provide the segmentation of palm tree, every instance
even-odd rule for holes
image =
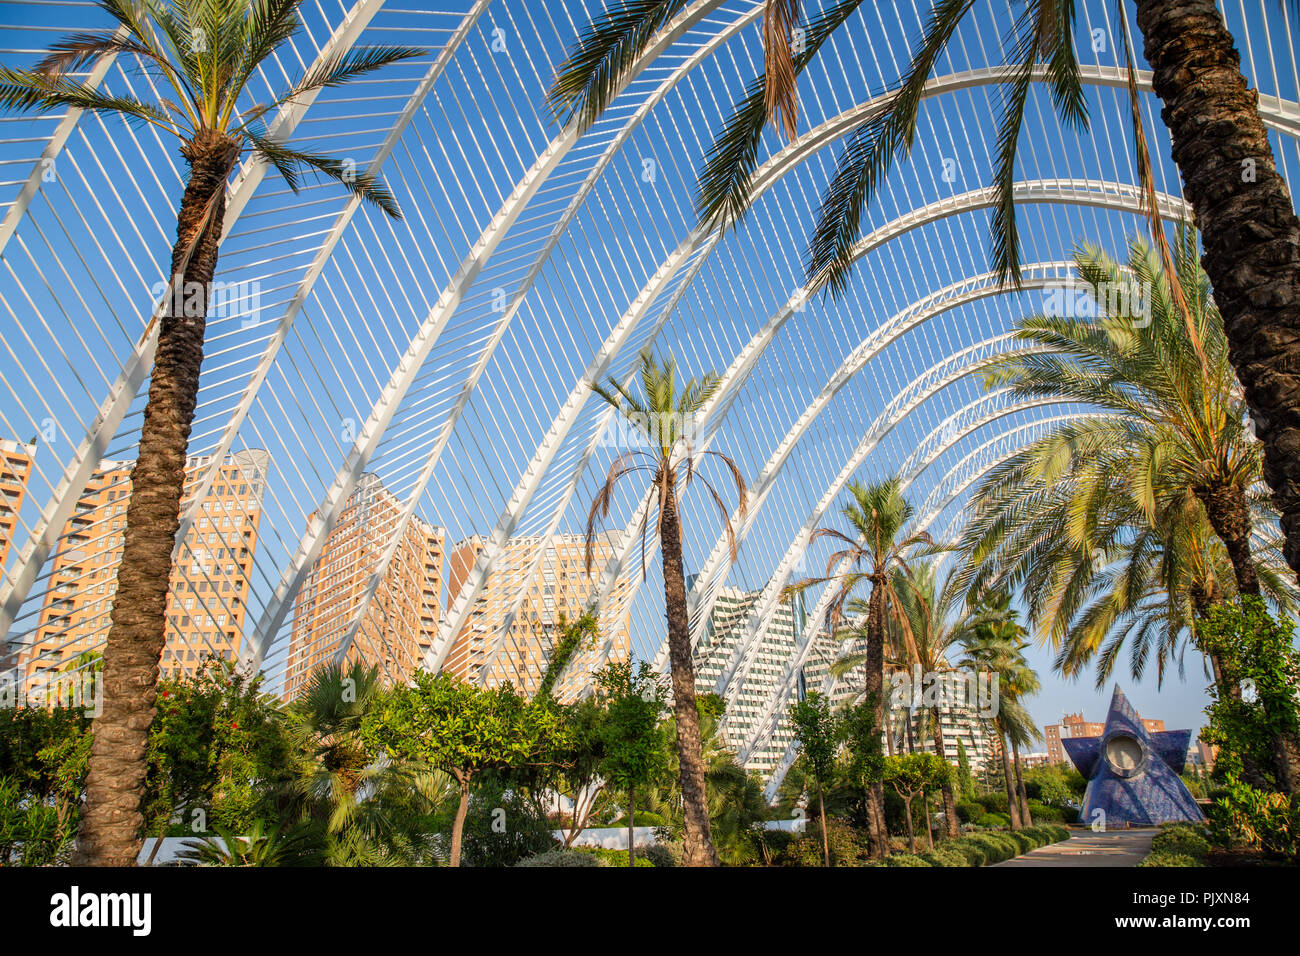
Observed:
[[[920,545],[930,543],[930,537],[907,527],[915,511],[902,495],[902,479],[896,476],[872,484],[850,483],[848,501],[841,507],[841,517],[849,529],[847,534],[833,527],[818,528],[810,535],[809,545],[821,538],[829,538],[841,547],[828,557],[826,576],[794,583],[786,590],[793,594],[823,583],[834,581],[834,597],[827,612],[827,633],[841,635],[841,623],[847,615],[866,620],[856,631],[864,636],[864,649],[859,656],[849,656],[837,663],[840,670],[863,666],[863,697],[874,706],[878,725],[884,727],[885,702],[884,683],[885,650],[890,633],[887,623],[891,617],[900,625],[904,641],[910,646],[911,637],[892,573],[897,569],[908,570],[907,558]],[[884,819],[883,784],[877,781],[867,793],[867,815],[872,824],[872,854],[883,857],[888,851],[888,834]],[[865,604],[855,594],[864,583],[870,589]],[[832,571],[843,562],[846,570],[837,574]]]
[[[1240,71],[1239,57],[1214,0],[1135,0],[1138,24],[1172,141],[1172,153],[1205,243],[1203,263],[1223,313],[1231,357],[1264,446],[1265,476],[1282,519],[1288,565],[1300,573],[1300,459],[1293,452],[1300,426],[1300,389],[1289,387],[1300,352],[1293,330],[1300,325],[1300,304],[1289,291],[1300,284],[1300,225],[1286,184],[1278,172],[1254,93]],[[806,257],[809,282],[840,294],[845,288],[865,210],[897,158],[911,151],[925,87],[959,25],[975,8],[975,0],[935,0],[909,65],[888,104],[849,135],[827,188]],[[767,0],[764,29],[765,65],[715,139],[698,174],[696,207],[702,221],[723,228],[744,216],[764,125],[771,118],[792,135],[797,117],[796,79],[828,39],[861,5],[862,0],[835,1],[804,24],[801,45],[791,43],[801,0]],[[1013,190],[1016,153],[1032,83],[1043,73],[1064,126],[1085,131],[1089,118],[1073,41],[1078,4],[1028,0],[1009,37],[1008,91],[998,126],[990,258],[1006,282],[1019,282],[1019,244]],[[607,106],[653,35],[687,5],[685,0],[631,0],[592,18],[548,90],[548,103],[558,118],[589,125]],[[1125,5],[1121,4],[1122,54],[1130,68],[1129,88],[1139,182],[1165,272],[1175,271],[1156,211],[1154,182],[1141,119]]]
[[[1098,679],[1104,682],[1125,639],[1132,640],[1134,674],[1140,675],[1154,645],[1161,676],[1206,608],[1228,596],[1266,594],[1281,609],[1294,607],[1294,588],[1276,549],[1252,547],[1252,527],[1268,528],[1276,521],[1259,491],[1260,458],[1228,357],[1228,346],[1207,278],[1196,261],[1194,232],[1182,227],[1176,239],[1176,271],[1193,326],[1183,320],[1155,253],[1141,237],[1132,240],[1124,267],[1086,244],[1075,249],[1076,268],[1097,315],[1038,315],[1020,321],[1017,337],[1036,346],[1034,355],[1002,359],[988,372],[988,382],[1007,385],[1020,397],[1054,397],[1103,409],[1103,415],[1062,424],[993,470],[980,485],[962,543],[973,594],[992,576],[1019,583],[1037,633],[1060,648],[1058,667],[1074,674],[1101,651]],[[1216,679],[1222,681],[1223,663],[1211,657]]]
[[[1025,630],[1018,622],[1011,608],[1009,595],[1005,591],[987,594],[982,604],[995,613],[964,634],[961,643],[964,651],[959,665],[978,674],[996,675],[998,682],[998,710],[988,720],[998,740],[1004,785],[1006,789],[1011,829],[1031,825],[1019,765],[1019,746],[1038,738],[1038,732],[1023,703],[1024,698],[1038,692],[1040,682],[1022,654],[1026,645]]]
[[[959,672],[959,668],[949,660],[949,653],[956,648],[982,624],[999,618],[996,612],[968,606],[962,600],[964,595],[955,577],[950,577],[941,588],[938,581],[936,564],[913,563],[909,574],[897,569],[894,573],[894,592],[900,599],[901,611],[911,638],[910,642],[900,637],[889,642],[893,654],[887,658],[886,665],[905,672],[915,667],[926,681],[943,681],[946,674]],[[945,683],[942,694],[935,694],[932,703],[923,711],[936,755],[944,759],[945,747],[940,706],[949,689]],[[941,785],[946,833],[951,839],[960,836],[960,827],[956,809],[956,793],[951,779],[945,779]],[[913,702],[920,698],[921,688],[913,687]],[[896,622],[891,630],[901,630]],[[911,710],[907,716],[911,724]]]
[[[285,814],[295,827],[313,828],[320,836],[324,861],[333,866],[427,864],[434,857],[434,818],[440,810],[454,804],[455,794],[449,776],[413,761],[396,759],[373,751],[361,736],[364,716],[382,704],[385,692],[378,676],[378,667],[353,663],[346,668],[332,663],[315,671],[303,692],[290,706],[289,736],[298,756],[284,788]]]
[[[86,786],[87,800],[75,859],[78,864],[133,865],[140,848],[146,735],[153,716],[160,657],[165,640],[165,606],[184,479],[184,462],[198,394],[210,284],[216,270],[229,176],[246,152],[276,168],[295,191],[305,169],[336,180],[356,195],[400,219],[395,199],[371,174],[333,157],[292,148],[269,131],[265,118],[313,91],[338,86],[421,51],[402,47],[360,47],[315,65],[279,97],[241,112],[238,105],[258,67],[297,33],[299,0],[238,0],[194,10],[183,0],[100,0],[98,5],[120,29],[83,32],[63,37],[31,70],[0,69],[0,109],[26,114],[74,108],[150,126],[176,140],[189,171],[179,206],[168,293],[160,315],[157,347],[135,464],[111,623],[104,651],[107,692],[103,714],[98,720]],[[105,93],[69,76],[104,55],[124,55],[167,92],[152,99]]]
[[[607,517],[618,482],[632,474],[647,475],[652,489],[642,524],[643,540],[650,523],[650,508],[657,508],[657,531],[660,542],[677,747],[684,812],[684,864],[690,866],[718,866],[718,857],[712,841],[706,794],[683,563],[680,496],[695,479],[701,482],[720,511],[734,561],[735,535],[723,497],[698,467],[705,455],[719,460],[734,480],[741,520],[746,512],[746,485],[734,461],[718,451],[697,452],[692,445],[694,422],[719,388],[720,378],[713,371],[678,385],[675,361],[670,357],[661,364],[648,353],[642,353],[638,374],[624,384],[610,378],[607,385],[593,384],[593,391],[626,417],[648,445],[620,455],[611,466],[605,482],[592,503],[588,518],[585,555],[587,575],[591,574],[598,521]],[[640,395],[633,394],[633,381],[640,379]]]

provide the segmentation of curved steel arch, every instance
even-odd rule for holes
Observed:
[[[700,254],[674,299],[664,310],[647,341],[652,342],[703,262],[721,238],[720,233],[697,226],[645,285],[631,307],[607,337],[559,412],[518,482],[489,539],[480,552],[466,582],[462,586],[424,662],[428,669],[440,668],[455,636],[459,634],[491,570],[541,483],[545,473],[590,394],[589,383],[601,377],[634,328],[678,272],[698,250]],[[752,176],[747,203],[751,203],[785,173],[772,175],[773,169],[792,168],[818,149],[843,135],[888,101],[888,92],[852,107],[796,139],[768,159]],[[929,80],[922,95],[926,98],[1006,80],[1003,68],[979,68]],[[608,412],[576,465],[573,477],[559,498],[550,526],[557,527],[599,438],[612,416]],[[1082,70],[1084,82],[1097,86],[1127,87],[1127,72],[1117,68],[1091,67]],[[496,657],[507,629],[501,627],[488,660]],[[1046,79],[1046,69],[1034,71],[1034,80]],[[529,569],[534,574],[540,558],[534,558]],[[1139,78],[1149,90],[1150,75]],[[518,601],[512,601],[511,619],[518,608]],[[1019,202],[1035,202],[1033,196],[1024,196]]]
[[[799,670],[803,667],[810,652],[821,636],[822,624],[834,594],[834,587],[827,586],[809,618],[809,623],[796,645],[779,682],[768,697],[761,714],[737,750],[742,764],[756,751],[764,748],[779,722],[782,707],[793,691]],[[960,432],[948,439],[940,438],[940,443],[904,479],[904,489],[961,440],[1004,417],[1034,408],[1062,404],[1058,397],[1036,397],[991,411],[964,426]],[[969,454],[969,458],[1020,433],[1062,421],[1095,416],[1101,413],[1072,413],[1046,416],[1017,426],[993,437]],[[916,531],[926,531],[928,522],[917,521]],[[953,492],[948,501],[954,500],[965,490],[965,486]],[[823,688],[824,694],[833,692],[834,680],[829,689]],[[977,399],[966,408],[973,408],[982,401]],[[930,437],[941,436],[940,430],[936,429]],[[995,462],[985,466],[986,470],[994,466]],[[847,570],[842,564],[839,571]]]
[[[270,644],[279,631],[309,569],[320,554],[321,549],[398,408],[448,321],[485,265],[543,183],[581,136],[576,120],[567,124],[534,161],[471,247],[410,342],[377,400],[319,507],[315,512],[261,617],[251,641],[244,648],[242,665],[251,673],[259,670]],[[699,0],[661,30],[622,79],[623,89],[719,1]]]
[[[41,571],[58,542],[64,528],[93,473],[149,375],[156,350],[160,317],[170,295],[164,293],[96,416],[37,521],[20,553],[15,571],[0,590],[0,635],[7,636]],[[316,67],[352,48],[382,5],[384,0],[359,0],[349,9],[315,59]],[[227,205],[220,244],[230,236],[232,229],[266,175],[268,164],[254,156],[244,163],[227,190]],[[291,135],[321,92],[317,89],[282,107],[269,125],[269,136],[282,138]]]
[[[794,447],[837,390],[883,347],[916,323],[904,324],[914,309],[923,308],[928,300],[921,300],[871,333],[846,360],[778,447],[760,477],[759,491],[752,497],[756,503],[737,536],[742,541]],[[1018,202],[1056,202],[1098,206],[1137,213],[1142,203],[1135,189],[1121,184],[1042,180],[1025,183]],[[985,188],[946,198],[897,219],[860,241],[854,248],[853,259],[860,258],[898,234],[943,217],[992,205],[993,190]],[[807,293],[800,288],[749,342],[724,376],[716,400],[700,414],[705,425],[728,391],[745,377],[781,325],[797,309]],[[697,642],[711,607],[711,600],[726,577],[722,567],[729,553],[726,537],[721,533],[691,593],[693,643]],[[648,496],[648,491],[623,534],[616,554],[607,564],[593,602],[598,607],[607,601],[632,554]],[[948,307],[1007,290],[988,288],[966,298],[961,295],[965,283],[981,281],[988,276],[968,279],[930,294],[933,298],[951,294],[957,301]],[[1160,194],[1161,216],[1175,221],[1188,213],[1184,203],[1167,194]],[[598,660],[603,661],[611,651],[616,635],[607,636]],[[663,644],[655,658],[655,667],[662,671],[668,659]],[[1051,280],[1029,275],[1027,288],[1041,287]],[[571,486],[575,487],[579,476],[577,468]]]
[[[468,582],[471,595],[476,598],[505,544],[499,533],[504,526],[512,532],[542,480],[543,474],[573,423],[581,406],[574,410],[570,395],[524,473],[493,534],[480,555]],[[796,149],[818,148],[808,140],[814,136],[835,138],[854,126],[884,98],[887,94],[849,109],[796,140],[772,157],[770,162]],[[545,536],[554,535],[599,439],[612,418],[612,410],[605,413],[590,442],[575,465],[573,475],[558,500]],[[1001,70],[984,68],[932,79],[925,88],[926,97],[1004,80]],[[1261,99],[1261,111],[1267,111],[1266,124],[1290,135],[1300,135],[1300,111],[1284,101],[1271,99],[1266,105]],[[1080,70],[1085,84],[1120,88],[1127,85],[1127,72],[1117,68],[1089,66]],[[647,340],[653,342],[675,305],[716,243],[717,237],[702,253]],[[489,657],[494,659],[522,602],[522,587],[516,593]],[[472,606],[472,597],[462,606],[453,606],[448,619],[458,634]],[[633,533],[628,532],[617,546],[621,550],[619,555],[609,565],[626,565]],[[618,575],[604,574],[595,603],[600,604],[612,590]],[[663,276],[663,266],[643,289],[656,286],[661,293],[677,270]],[[1139,90],[1150,91],[1150,72],[1137,71]],[[436,648],[426,659],[426,666],[443,662],[446,647],[440,652]],[[664,264],[677,260],[681,264],[686,258],[681,247]],[[536,556],[530,564],[529,575],[535,574],[542,558]],[[598,354],[606,352],[617,332],[617,327]],[[751,189],[750,203],[767,187]],[[1047,73],[1041,69],[1034,72],[1033,79],[1041,81]],[[649,296],[642,309],[648,310],[656,296]],[[585,391],[581,379],[574,391]]]
[[[1013,394],[1008,387],[978,396],[940,422],[917,449],[930,449],[921,456],[910,458],[900,470],[903,491],[944,451],[973,431],[1018,411],[1061,403],[1056,397],[1042,397],[1006,405],[1000,404]],[[805,523],[787,554],[795,558],[783,575],[780,565],[774,580],[781,581],[775,589],[766,587],[756,604],[744,638],[737,642],[727,667],[718,678],[715,691],[723,695],[728,705],[733,705],[748,678],[749,672],[775,612],[781,593],[787,585],[795,563],[802,557],[811,529],[822,519],[819,515]],[[1031,354],[1041,349],[1029,347],[992,355],[969,369],[949,370],[947,360],[934,366],[923,375],[916,393],[888,419],[883,412],[868,435],[877,434],[873,447],[907,415],[954,382],[1006,354]],[[818,622],[823,618],[833,597],[834,589],[829,582],[823,589],[811,619]],[[855,472],[865,461],[865,455],[852,458]],[[836,493],[823,500],[831,500],[839,494],[844,482],[832,483]],[[851,569],[842,561],[834,575],[839,576]],[[945,372],[933,381],[927,381],[935,369]],[[1011,334],[1003,334],[994,340],[1012,341]],[[770,594],[770,608],[763,601]]]
[[[788,699],[793,687],[793,681],[799,667],[805,662],[815,638],[810,635],[806,648],[801,650],[802,659],[784,674],[780,692],[780,698],[773,702],[766,718],[767,727],[760,727],[761,732],[769,735],[776,728],[772,716],[780,706],[780,700]],[[768,800],[772,799],[797,755],[798,747],[791,742],[765,788],[765,795]],[[1015,436],[1020,432],[1051,423],[1054,417],[1050,417],[1027,423],[996,436],[993,441],[1005,441]],[[828,673],[821,688],[822,694],[829,695],[833,692],[837,678]],[[1020,450],[1022,445],[1007,450],[1006,454],[990,461],[985,472]],[[943,504],[940,512],[964,493],[964,488],[954,492]],[[762,742],[756,739],[749,752],[759,748]],[[1083,413],[1090,416],[1098,413]],[[1081,417],[1072,414],[1070,418]],[[819,631],[819,625],[812,625]]]
[[[454,430],[470,400],[499,343],[539,277],[550,256],[621,148],[650,113],[683,78],[744,27],[756,20],[762,8],[755,6],[716,34],[712,35],[681,63],[637,109],[618,131],[595,162],[544,243],[501,315],[458,395],[397,518],[391,541],[370,573],[361,598],[335,654],[336,661],[341,663],[355,639],[358,630],[400,546],[401,541]],[[696,6],[697,17],[683,26],[683,31],[711,9],[721,4],[722,0],[708,0]],[[508,630],[518,606],[511,610],[503,630]]]

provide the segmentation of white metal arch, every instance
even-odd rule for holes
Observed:
[[[563,418],[576,419],[578,409],[572,409],[572,394],[526,470],[470,576],[468,596],[477,596],[505,544],[500,535],[502,528],[513,529],[521,518],[546,469],[572,423],[557,428]],[[811,137],[837,137],[860,122],[884,97],[862,103],[792,142],[772,158],[776,159],[793,150],[818,148]],[[553,534],[563,517],[600,437],[612,418],[613,410],[605,412],[591,442],[581,455],[563,492],[559,494],[546,534]],[[1000,81],[1005,77],[999,69],[978,69],[932,79],[926,88],[925,97]],[[594,603],[601,605],[611,592],[630,556],[636,528],[629,525],[603,575]],[[1267,111],[1266,124],[1293,135],[1300,131],[1300,111],[1284,101],[1261,102],[1261,111]],[[1127,73],[1116,68],[1087,66],[1081,70],[1084,82],[1097,86],[1126,87]],[[648,340],[652,343],[705,257],[711,252],[717,236],[695,261],[691,271],[664,312]],[[461,607],[453,606],[447,620],[452,634],[459,633],[472,605],[472,597]],[[426,659],[426,665],[441,664],[448,646],[442,634],[438,642],[445,645],[440,654],[437,647]],[[664,276],[661,269],[647,286],[663,290],[676,270]],[[512,622],[522,602],[522,594],[517,592],[505,621]],[[508,627],[501,628],[488,660],[499,654]],[[1138,70],[1138,89],[1150,90],[1150,73]],[[535,556],[523,581],[536,572],[542,557]],[[667,262],[686,260],[681,247]],[[762,188],[756,183],[749,198],[751,204]],[[584,391],[585,376],[575,387],[574,392]],[[643,308],[648,310],[655,297],[645,298]],[[1045,78],[1044,69],[1033,74],[1036,81]],[[610,345],[608,338],[602,352]]]
[[[243,648],[241,665],[248,671],[256,673],[308,573],[398,408],[441,333],[473,283],[537,191],[580,137],[578,123],[573,120],[549,143],[526,172],[476,240],[414,336],[383,389],[320,505],[312,518],[261,617],[251,641]],[[621,81],[624,88],[718,1],[699,0],[659,32]]]
[[[834,395],[871,358],[903,332],[938,313],[925,314],[925,309],[948,299],[947,308],[1001,291],[988,285],[993,279],[988,275],[956,283],[911,306],[872,333],[845,360],[839,370],[774,451],[751,496],[746,522],[732,521],[739,527],[738,538],[742,542],[796,444]],[[1123,184],[1068,181],[1034,181],[1017,186],[1017,202],[1072,203],[1138,213],[1141,201],[1136,189]],[[900,217],[858,243],[852,256],[859,258],[895,236],[939,218],[989,206],[993,201],[993,190],[985,188],[950,197]],[[701,416],[705,424],[731,388],[742,381],[785,320],[798,308],[806,293],[799,289],[753,338],[725,374],[715,402]],[[693,643],[697,642],[719,588],[725,581],[729,551],[725,535],[721,533],[690,595]],[[633,555],[646,502],[644,498],[625,530],[614,554],[603,571],[592,604],[603,606]],[[1187,216],[1187,206],[1173,196],[1160,195],[1160,215],[1175,221]],[[1035,275],[1026,271],[1025,288],[1041,287],[1063,278]],[[597,666],[610,654],[617,635],[610,633],[603,643]],[[661,671],[667,662],[666,647],[662,644],[654,662]],[[575,487],[579,476],[576,469],[570,488]],[[978,284],[967,291],[966,282]],[[1045,269],[1053,264],[1035,264]]]
[[[440,668],[455,635],[460,633],[493,567],[540,484],[545,473],[590,394],[589,383],[601,377],[638,322],[681,269],[699,251],[691,272],[678,290],[678,299],[722,236],[697,227],[647,282],[629,310],[610,333],[583,375],[575,385],[530,462],[456,598],[425,661],[426,668]],[[847,133],[889,100],[889,91],[848,109],[786,145],[761,166],[752,179],[747,202],[751,203],[787,171],[812,153]],[[925,87],[924,98],[1005,81],[1002,68],[980,68],[931,79]],[[607,412],[559,498],[550,526],[557,527],[598,440],[612,415]],[[1122,87],[1127,85],[1127,72],[1112,67],[1087,67],[1081,71],[1085,83],[1101,86]],[[652,343],[674,306],[670,302],[648,340]],[[498,654],[506,633],[502,628],[489,655],[489,661]],[[1139,76],[1140,88],[1149,89],[1150,74]],[[1045,68],[1035,71],[1034,80],[1046,79]],[[1025,196],[1019,202],[1033,202],[1035,197]],[[540,558],[533,559],[534,572]]]
[[[834,597],[834,587],[827,587],[823,591],[804,631],[800,636],[779,681],[769,695],[760,716],[738,748],[739,760],[744,764],[755,750],[762,748],[775,730],[783,708],[794,688],[798,674],[821,635],[826,614]],[[1035,408],[1062,404],[1059,399],[1052,397],[1038,397],[986,412],[964,425],[960,433],[948,439],[938,428],[929,436],[940,442],[905,475],[903,488],[907,487],[961,440],[1004,417]],[[957,468],[974,455],[988,458],[988,449],[1002,443],[1009,443],[1020,434],[1064,421],[1098,416],[1100,412],[1049,415],[1014,427],[987,440],[957,464]],[[929,522],[924,517],[914,524],[918,531],[927,531]],[[964,486],[953,491],[947,499],[950,503],[965,491]],[[984,463],[984,471],[996,465],[995,461]],[[978,399],[966,407],[971,410],[979,403]],[[1004,452],[996,460],[1003,460],[1010,453]],[[847,570],[842,563],[837,573]],[[830,690],[822,691],[829,694],[835,685],[832,681]]]
[[[783,674],[780,695],[766,711],[766,726],[761,727],[762,733],[769,735],[775,727],[772,717],[778,711],[782,700],[789,700],[799,668],[806,662],[807,652],[814,642],[810,634],[806,649],[802,650],[802,660]],[[775,797],[776,792],[797,755],[798,747],[792,742],[787,748],[785,754],[765,786],[765,796],[769,801]],[[1037,421],[1023,424],[998,436],[993,440],[1010,443],[1020,433],[1045,424],[1051,424],[1054,418],[1050,417]],[[986,468],[985,473],[1020,450],[1022,443],[1009,446],[1002,456],[993,455]],[[833,693],[836,679],[828,673],[820,690],[825,696]],[[956,490],[941,506],[939,513],[957,499],[964,490]],[[749,753],[763,744],[761,735],[750,748]],[[809,629],[819,626],[814,623]],[[1081,417],[1072,414],[1071,418]]]
[[[572,198],[501,315],[458,395],[397,518],[390,542],[371,571],[361,598],[335,653],[336,661],[343,662],[354,641],[361,624],[400,546],[401,540],[436,469],[438,462],[494,353],[511,322],[524,303],[550,256],[615,157],[642,122],[681,80],[761,13],[761,6],[755,6],[709,38],[679,65],[637,109],[609,142]],[[683,26],[683,31],[710,9],[719,5],[721,0],[708,0],[693,7],[696,16]],[[518,609],[517,600],[502,628],[506,632]]]

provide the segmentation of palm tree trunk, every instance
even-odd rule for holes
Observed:
[[[1239,595],[1259,596],[1260,589],[1249,542],[1251,527],[1249,509],[1243,492],[1238,486],[1227,485],[1215,487],[1197,488],[1196,493],[1203,506],[1209,523],[1223,543],[1232,563]]]
[[[873,580],[869,601],[864,686],[865,697],[874,706],[877,726],[884,727],[885,700],[884,689],[884,591],[882,582]],[[887,827],[885,823],[883,782],[877,780],[868,790],[866,795],[868,818],[872,825],[869,840],[871,856],[882,859],[888,854],[889,842]]]
[[[945,818],[945,835],[949,838],[956,838],[960,836],[960,828],[956,808],[955,790],[950,780],[944,782],[941,787]],[[941,718],[937,706],[931,711],[934,722],[933,738],[936,752],[941,759],[945,759],[945,743],[942,728]]]
[[[684,866],[718,866],[719,862],[712,840],[706,801],[705,777],[690,640],[682,555],[681,532],[674,477],[670,475],[661,505],[661,550],[677,744],[684,817]]]
[[[470,777],[457,773],[456,775],[460,785],[460,796],[457,811],[453,823],[450,857],[449,863],[451,867],[459,868],[461,857],[464,825],[467,814],[470,794]]]
[[[926,824],[926,837],[928,849],[934,850],[933,829],[927,793],[923,792],[922,795]]]
[[[1017,797],[1020,806],[1021,822],[1023,826],[1033,826],[1033,820],[1029,808],[1026,791],[1022,775],[1021,762],[1017,743],[1013,737],[1011,741],[1013,756],[1013,765],[1016,783]]]
[[[215,271],[224,219],[226,182],[238,154],[238,146],[220,134],[206,134],[181,148],[191,171],[178,212],[177,240],[172,253],[172,278],[181,274],[181,285],[160,318],[158,342],[127,508],[123,549],[116,576],[117,589],[103,655],[105,691],[102,715],[94,722],[94,739],[86,782],[86,806],[73,859],[75,865],[133,866],[143,846],[141,800],[145,787],[147,735],[154,716],[160,660],[165,642],[165,609],[184,481],[187,445],[196,406],[204,344],[208,295]]]
[[[912,815],[912,797],[910,796],[905,799],[905,812],[907,827],[908,844],[910,853],[915,854],[916,848]]]
[[[1011,829],[1016,830],[1021,829],[1021,823],[1016,790],[1014,785],[1009,755],[1009,748],[1005,736],[999,731],[1001,759],[1005,789],[1008,797],[1008,808]]]
[[[824,800],[824,794],[822,786],[819,780],[818,785],[818,796],[820,825],[823,845],[824,863],[825,867],[829,868],[831,867]]]
[[[1256,98],[1240,71],[1240,59],[1214,0],[1137,0],[1137,22],[1145,41],[1144,53],[1153,71],[1153,89],[1163,103],[1162,118],[1170,131],[1173,158],[1183,176],[1184,194],[1192,206],[1205,249],[1202,265],[1212,284],[1225,329],[1231,357],[1264,447],[1264,478],[1272,489],[1286,539],[1286,559],[1300,573],[1300,365],[1300,226],[1286,184],[1277,171]]]

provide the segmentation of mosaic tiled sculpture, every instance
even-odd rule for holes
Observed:
[[[1062,738],[1062,743],[1068,755],[1088,783],[1079,822],[1086,824],[1101,822],[1106,826],[1149,825],[1178,821],[1202,821],[1204,816],[1179,776],[1183,769],[1191,738],[1191,730],[1148,733],[1135,709],[1116,685],[1102,737]]]

